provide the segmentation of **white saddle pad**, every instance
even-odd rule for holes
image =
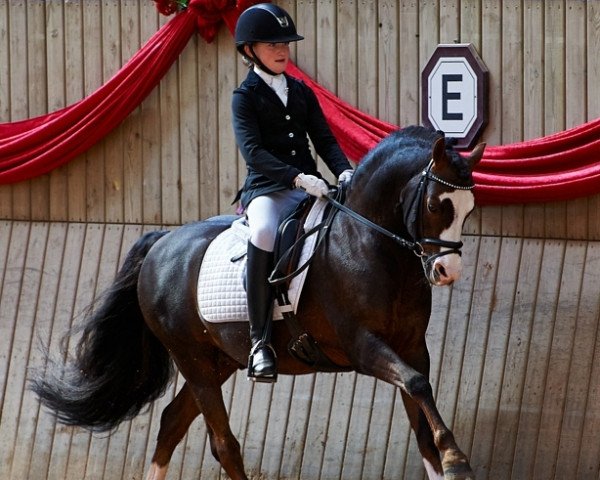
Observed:
[[[233,322],[248,321],[246,294],[243,285],[243,277],[245,269],[247,244],[249,236],[249,227],[243,217],[233,222],[231,227],[220,234],[211,242],[204,256],[199,275],[197,295],[199,315],[208,322]],[[288,293],[291,308],[295,313],[308,269],[308,268],[292,279]],[[327,202],[319,199],[314,204],[307,217],[304,227],[306,232],[321,221]],[[299,266],[304,264],[308,260],[314,249],[317,238],[317,233],[306,238],[299,260]],[[275,300],[273,314],[273,320],[279,320],[283,318],[281,309]]]

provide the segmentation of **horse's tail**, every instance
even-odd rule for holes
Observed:
[[[106,431],[114,429],[123,421],[135,417],[145,405],[161,396],[168,385],[173,372],[172,363],[167,351],[145,324],[137,297],[137,282],[143,260],[154,243],[168,232],[162,231],[144,234],[130,250],[112,285],[89,307],[81,327],[67,334],[63,340],[65,350],[69,338],[81,334],[74,356],[67,358],[66,365],[49,359],[45,371],[38,371],[30,381],[31,389],[38,395],[42,403],[55,412],[62,424],[82,426],[97,431]]]

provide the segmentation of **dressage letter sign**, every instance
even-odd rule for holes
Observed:
[[[442,131],[449,137],[457,138],[456,148],[471,148],[487,122],[487,104],[488,70],[478,56],[472,44],[442,44],[437,47],[422,73],[422,120],[424,124]]]

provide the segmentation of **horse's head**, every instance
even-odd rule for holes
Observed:
[[[403,206],[406,226],[420,248],[417,253],[421,256],[426,276],[430,283],[437,286],[450,285],[459,278],[462,270],[461,253],[462,244],[461,239],[462,230],[465,220],[474,208],[472,171],[483,155],[485,144],[478,144],[469,156],[463,157],[445,145],[444,138],[438,138],[433,147],[430,162],[426,168],[409,183],[413,188],[405,190],[405,195],[413,197],[404,199]]]

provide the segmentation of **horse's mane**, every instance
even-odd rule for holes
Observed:
[[[393,132],[382,140],[372,149],[368,152],[359,164],[355,173],[355,179],[357,183],[368,182],[374,179],[393,180],[393,183],[403,185],[425,168],[431,159],[432,149],[437,140],[444,137],[444,133],[430,128],[419,126],[409,126]],[[468,181],[471,174],[467,161],[452,148],[456,141],[451,138],[445,138],[446,153],[459,180]]]

